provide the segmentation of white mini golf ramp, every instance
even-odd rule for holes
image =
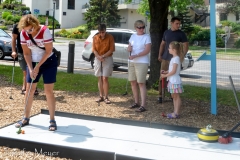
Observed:
[[[58,126],[57,131],[53,132],[48,131],[49,117],[47,110],[42,110],[41,114],[31,117],[30,121],[30,125],[24,127],[25,134],[17,134],[14,124],[8,126],[0,129],[0,146],[16,147],[23,151],[32,151],[36,154],[42,154],[69,158],[73,159],[90,160],[143,160],[147,159],[168,160],[176,159],[181,160],[191,159],[198,160],[206,159],[228,160],[226,159],[236,160],[240,160],[240,138],[233,138],[233,143],[229,144],[209,143],[199,141],[196,134],[199,129],[195,128],[175,126],[165,125],[155,123],[132,121],[107,118],[73,114],[60,112],[56,112],[56,119]],[[240,136],[239,132],[232,135],[236,135]]]

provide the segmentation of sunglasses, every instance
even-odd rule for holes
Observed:
[[[99,33],[101,34],[102,32],[102,34],[106,32],[107,31],[100,31]]]
[[[141,29],[145,29],[145,26],[141,26],[143,27],[137,27],[135,28]]]
[[[28,33],[31,32],[34,30],[34,27],[33,27],[30,29],[24,31]]]

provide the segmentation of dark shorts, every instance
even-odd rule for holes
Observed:
[[[40,82],[39,81],[40,77],[43,76],[43,80],[44,84],[49,84],[54,83],[56,82],[57,68],[58,63],[55,54],[54,54],[46,60],[40,67],[39,72],[36,78],[33,82],[34,83]],[[32,79],[30,77],[29,70],[27,66],[27,82],[30,83],[31,83]],[[33,67],[34,68],[36,64],[36,62],[34,62],[32,63]]]
[[[18,61],[20,66],[23,71],[27,71],[26,70],[27,65],[25,60],[24,57],[23,53],[18,53]]]

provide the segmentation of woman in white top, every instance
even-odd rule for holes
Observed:
[[[129,75],[128,76],[128,80],[130,81],[135,103],[129,108],[139,108],[135,111],[139,112],[143,112],[146,111],[146,98],[147,94],[146,83],[146,76],[148,71],[149,61],[149,55],[151,47],[151,40],[149,35],[144,33],[145,25],[145,23],[141,20],[137,20],[134,25],[136,29],[137,33],[132,35],[129,40],[129,45],[127,50],[130,52],[129,60],[130,62],[128,68]],[[139,102],[139,99],[138,86],[140,90],[141,101],[141,105]]]
[[[18,27],[21,32],[20,36],[21,40],[21,45],[23,49],[24,57],[26,61],[27,65],[27,91],[25,95],[26,107],[23,119],[16,124],[15,126],[19,128],[24,126],[29,125],[31,108],[32,107],[34,91],[35,91],[37,84],[41,76],[43,76],[44,88],[45,93],[50,116],[50,122],[49,131],[53,131],[57,130],[57,127],[55,119],[55,98],[53,92],[54,84],[56,81],[57,67],[58,63],[55,55],[52,51],[53,47],[52,36],[49,30],[46,26],[40,25],[38,19],[34,16],[29,14],[22,17],[18,25]]]
[[[180,77],[181,63],[183,62],[185,54],[184,56],[183,44],[180,42],[174,41],[169,44],[169,53],[173,55],[169,65],[169,70],[167,71],[162,70],[161,73],[162,73],[161,76],[162,78],[166,78],[167,76],[168,82],[169,80],[167,87],[168,87],[168,91],[171,93],[173,100],[174,108],[174,112],[172,113],[167,114],[167,118],[174,119],[179,117],[181,103],[180,92],[181,94],[184,90],[183,89],[182,82]]]

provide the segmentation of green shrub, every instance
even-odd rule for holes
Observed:
[[[216,29],[216,33],[217,35],[221,34],[225,34],[225,31],[219,28]]]
[[[30,10],[30,8],[25,6],[22,6],[20,7],[21,11]]]
[[[233,22],[231,22],[226,20],[225,21],[221,21],[220,24],[222,24],[223,27],[227,26],[231,26],[235,23]]]
[[[222,38],[218,37],[216,40],[216,45],[217,47],[221,47],[221,48],[225,47],[225,46],[224,42]]]
[[[89,32],[86,32],[82,34],[82,38],[85,39],[87,39],[90,34]]]
[[[4,9],[8,8],[7,7],[7,4],[3,4],[2,7]]]
[[[5,20],[4,25],[13,25],[15,23],[12,21],[6,21]]]
[[[13,19],[13,15],[9,15],[6,17],[6,21],[14,20]]]
[[[239,39],[234,43],[234,47],[239,48],[240,48],[240,39]]]
[[[5,30],[9,29],[6,27],[8,26],[0,26],[0,29]]]
[[[232,30],[232,32],[239,32],[240,30],[240,24],[236,24],[238,25],[233,25]]]
[[[19,15],[15,16],[12,18],[12,21],[14,21],[14,23],[18,23],[20,21],[21,17],[22,16],[17,16]]]
[[[11,12],[6,11],[8,12],[3,12],[2,14],[2,18],[5,19],[6,19],[7,16],[12,14],[11,13]]]

